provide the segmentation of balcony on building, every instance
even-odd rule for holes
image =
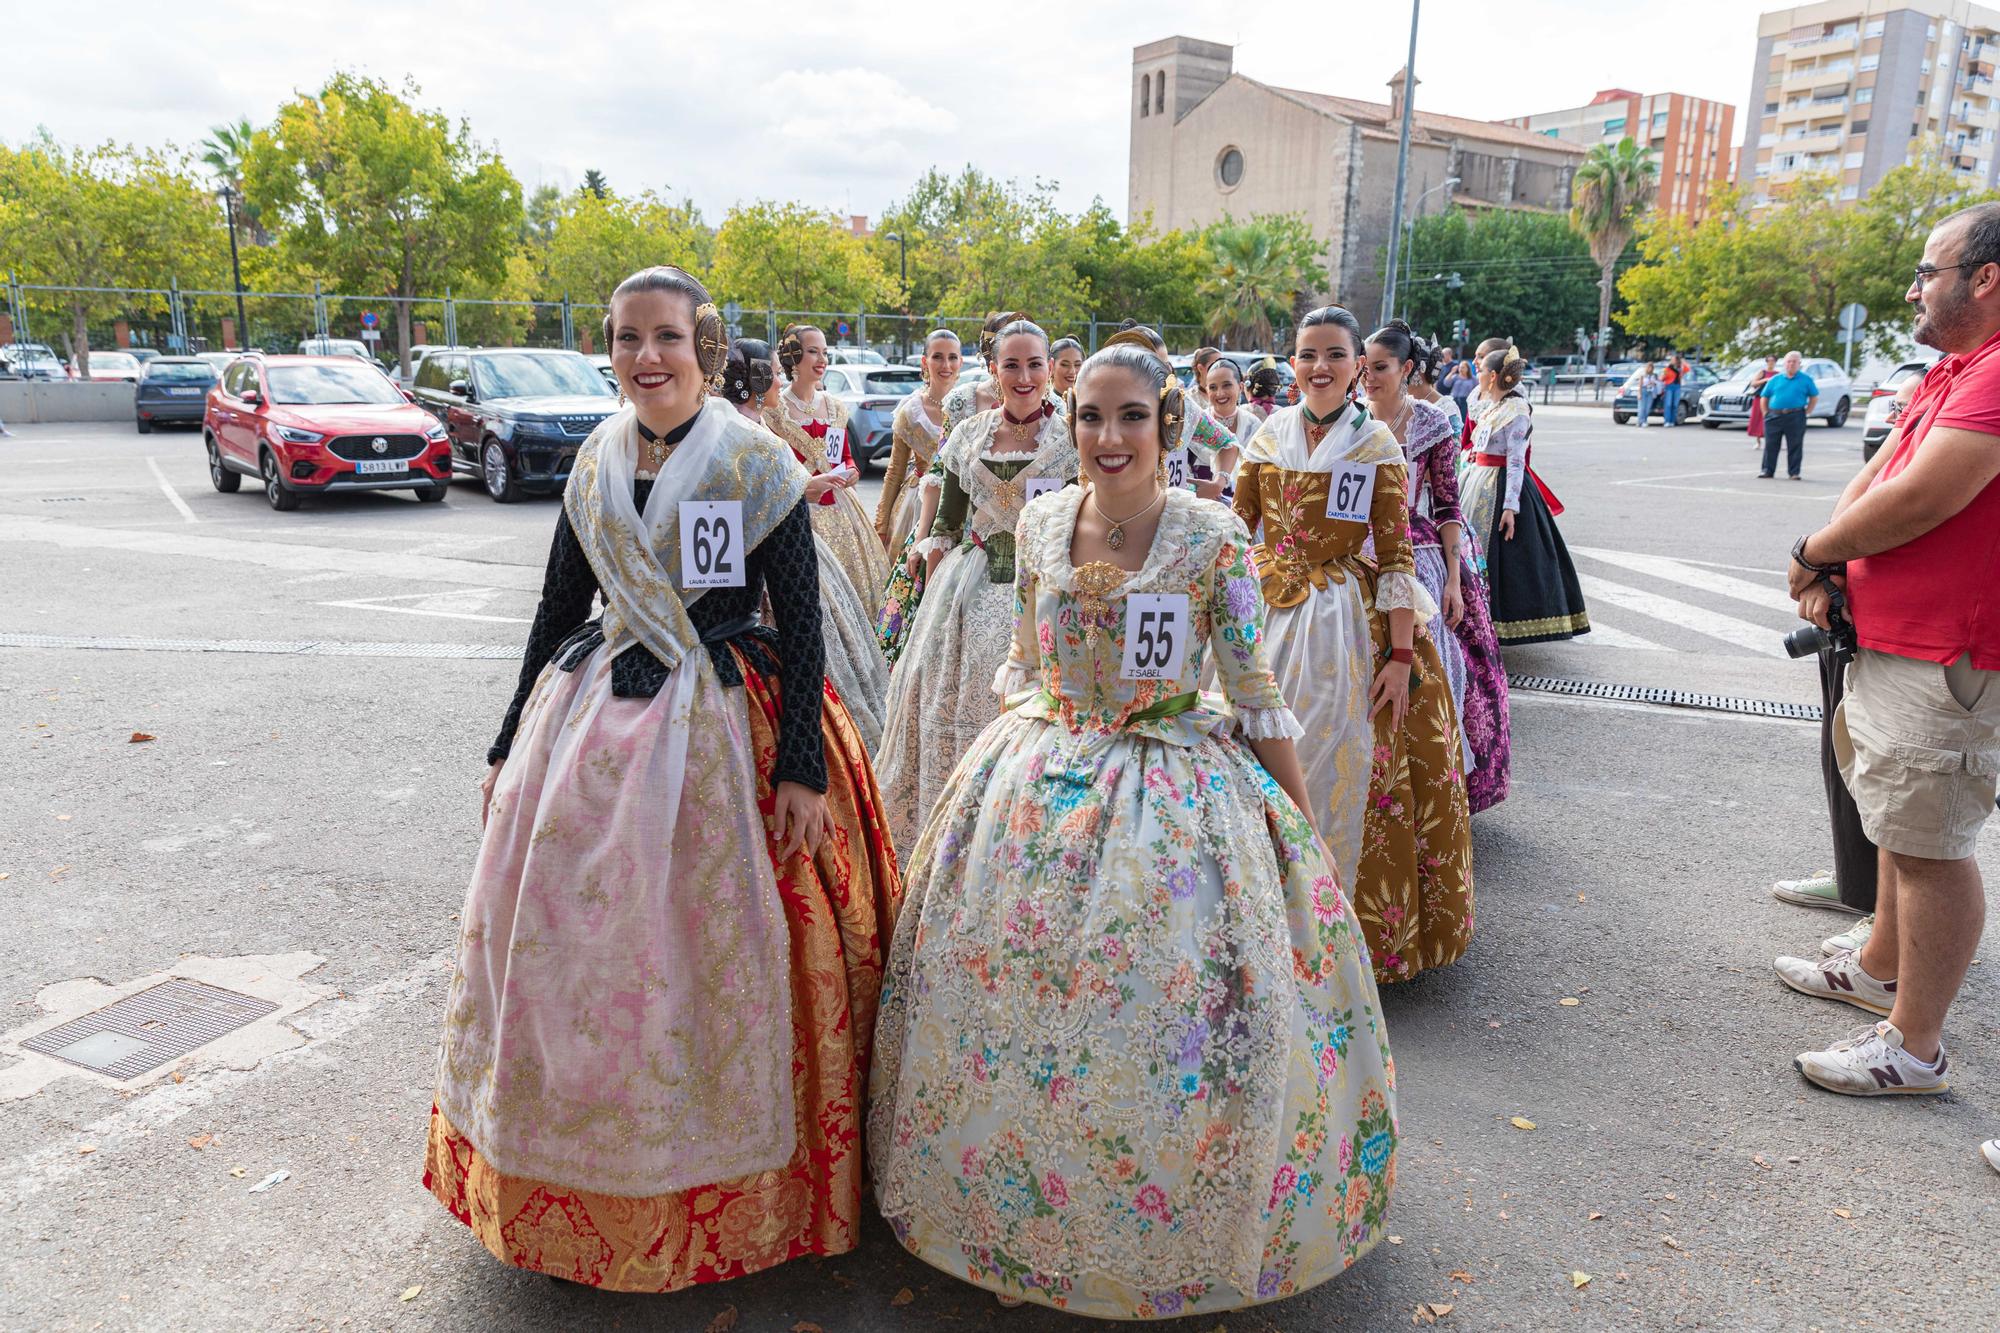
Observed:
[[[1826,115],[1839,113],[1847,106],[1848,94],[1844,91],[1819,96],[1801,95],[1790,99],[1781,106],[1776,116],[1780,126],[1820,118]]]
[[[1816,65],[1786,70],[1780,84],[1781,92],[1809,91],[1820,96],[1829,96],[1846,89],[1852,78],[1854,64],[1850,61],[1841,61],[1831,65]]]
[[[1816,36],[1803,37],[1774,43],[1774,50],[1793,58],[1834,54],[1856,49],[1860,38],[1858,26],[1844,25],[1829,32]]]

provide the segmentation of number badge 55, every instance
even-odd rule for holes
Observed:
[[[1120,677],[1133,680],[1174,680],[1179,678],[1185,661],[1189,628],[1189,597],[1185,594],[1131,594],[1126,599],[1125,646]]]
[[[682,589],[744,586],[744,557],[740,501],[683,501],[679,506]]]

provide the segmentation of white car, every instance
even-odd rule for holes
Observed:
[[[363,341],[354,339],[332,338],[312,338],[300,341],[297,350],[298,355],[351,357],[372,362],[376,359]]]
[[[1866,411],[1862,441],[1864,462],[1872,458],[1890,432],[1889,409],[1897,394],[1910,380],[1920,378],[1930,370],[1931,362],[1905,362],[1880,381],[1872,391]]]
[[[890,363],[882,354],[871,349],[838,344],[828,349],[829,364],[838,365],[885,366]]]
[[[1763,365],[1763,357],[1758,357],[1742,363],[1724,380],[1702,392],[1701,413],[1704,427],[1712,429],[1725,425],[1747,426],[1752,398],[1751,382]],[[1838,364],[1825,358],[1806,358],[1800,371],[1812,379],[1817,389],[1816,414],[1829,426],[1838,428],[1846,423],[1852,406],[1852,384]],[[1782,374],[1782,359],[1778,368]]]
[[[128,352],[108,350],[94,350],[89,353],[88,379],[93,382],[124,381],[137,384],[143,375],[140,361]]]

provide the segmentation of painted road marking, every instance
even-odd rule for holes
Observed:
[[[1654,555],[1571,545],[1572,553],[1666,581],[1746,602],[1788,615],[1796,615],[1796,602],[1781,588],[1774,588],[1694,566],[1691,562]]]
[[[473,588],[446,593],[427,593],[323,602],[317,605],[332,608],[357,609],[420,616],[495,623],[530,624],[533,618],[485,614],[484,609],[507,590],[492,588]]]
[[[189,506],[168,481],[156,458],[148,456],[146,462],[156,479],[162,492],[187,523],[194,524],[200,521]]]
[[[1760,655],[1781,658],[1786,657],[1781,642],[1781,632],[1672,599],[1661,595],[1579,572],[1578,577],[1587,598],[1606,602],[1743,648]]]

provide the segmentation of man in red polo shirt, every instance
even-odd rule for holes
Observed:
[[[1865,946],[1820,961],[1778,958],[1779,977],[1796,990],[1862,1007],[1882,1020],[1823,1051],[1805,1052],[1794,1063],[1808,1080],[1831,1091],[1861,1096],[1943,1092],[1947,1086],[1942,1024],[1979,944],[1986,908],[1974,851],[2000,782],[2000,203],[1986,203],[1955,212],[1934,227],[1906,298],[1917,308],[1916,339],[1947,354],[1926,376],[1889,441],[1845,489],[1829,525],[1795,545],[1790,582],[1804,618],[1825,625],[1828,599],[1818,580],[1842,575],[1859,644],[1833,730],[1835,752],[1865,831],[1881,850],[1876,926]]]

